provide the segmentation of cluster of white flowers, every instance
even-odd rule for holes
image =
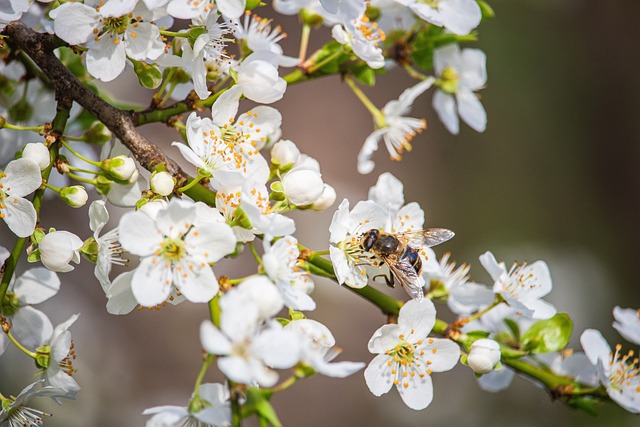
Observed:
[[[326,211],[336,202],[336,190],[324,181],[319,163],[283,136],[281,112],[271,105],[285,96],[288,83],[339,73],[372,115],[375,129],[365,140],[357,159],[357,170],[364,175],[376,168],[372,158],[382,140],[395,161],[426,127],[426,120],[407,116],[418,98],[434,86],[433,108],[450,133],[459,133],[459,118],[480,133],[487,127],[486,113],[476,94],[486,83],[486,57],[479,49],[459,48],[481,21],[483,11],[476,0],[275,0],[272,8],[283,15],[299,15],[304,26],[299,55],[287,56],[279,43],[286,35],[278,25],[252,11],[260,2],[239,0],[89,0],[65,2],[6,0],[0,6],[0,30],[8,38],[19,18],[37,32],[54,34],[67,45],[50,58],[57,67],[68,66],[78,77],[52,86],[68,97],[82,97],[65,86],[86,85],[103,95],[91,78],[112,82],[131,64],[142,86],[156,90],[150,107],[143,111],[114,110],[122,114],[110,131],[79,98],[69,110],[50,89],[51,76],[42,77],[27,59],[12,62],[13,52],[0,61],[0,216],[17,239],[12,252],[0,247],[3,277],[0,281],[0,356],[11,343],[35,361],[40,377],[14,397],[0,395],[0,425],[41,425],[46,414],[27,406],[32,398],[74,399],[80,388],[73,376],[75,352],[69,329],[80,316],[74,313],[55,328],[45,313],[33,307],[56,295],[63,283],[56,273],[72,272],[83,256],[95,264],[94,274],[105,295],[107,312],[124,316],[136,308],[185,303],[209,304],[210,316],[200,324],[200,343],[206,354],[203,371],[216,365],[228,383],[197,383],[187,406],[163,406],[146,409],[147,426],[236,425],[244,413],[258,413],[261,425],[273,421],[261,413],[272,394],[316,373],[341,379],[365,368],[365,362],[332,361],[340,352],[330,328],[307,316],[315,309],[313,274],[336,279],[382,308],[389,322],[374,331],[367,348],[375,355],[363,373],[368,387],[375,396],[387,393],[394,384],[406,406],[418,410],[426,408],[433,400],[432,373],[450,370],[460,362],[472,370],[482,388],[493,392],[508,387],[517,369],[512,362],[531,363],[528,376],[544,363],[546,376],[555,374],[570,382],[565,393],[575,398],[598,387],[629,412],[640,413],[640,381],[637,358],[611,349],[599,332],[587,329],[580,338],[586,353],[564,354],[571,330],[571,320],[542,298],[552,290],[551,274],[544,260],[508,268],[487,251],[479,259],[493,281],[492,287],[470,281],[470,265],[450,262],[449,252],[439,259],[431,248],[454,237],[447,228],[426,228],[424,210],[415,202],[405,204],[403,183],[388,172],[381,174],[363,202],[341,201],[331,220],[328,251],[313,252],[300,244],[291,210]],[[170,149],[187,160],[193,179],[144,156],[123,136],[130,150],[112,135],[131,125],[162,120],[180,132]],[[73,230],[55,230],[38,213],[47,191],[75,209],[84,207],[91,197],[88,220],[92,235],[83,241]],[[419,81],[378,110],[356,83],[372,84],[376,71],[400,66]],[[615,308],[615,328],[629,341],[640,344],[640,318],[637,310]],[[220,277],[218,266],[248,250],[255,260],[247,277]],[[332,40],[307,57],[310,28],[322,24],[331,27]],[[404,304],[367,285],[382,277],[388,286],[400,285],[412,299]],[[449,326],[436,318],[436,302],[445,303],[457,318]],[[127,209],[113,229],[106,231],[110,204]],[[23,251],[29,261],[43,264],[16,275],[16,266]],[[251,110],[240,109],[245,99],[253,102]],[[282,67],[298,67],[283,78]],[[111,278],[113,265],[125,270]],[[413,53],[430,52],[421,61]],[[12,39],[7,49],[20,44]]]

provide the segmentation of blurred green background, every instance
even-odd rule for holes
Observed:
[[[611,327],[613,306],[640,307],[638,248],[640,203],[640,89],[637,20],[640,4],[630,1],[493,0],[496,18],[481,24],[479,47],[488,54],[488,86],[480,93],[489,118],[487,131],[481,135],[462,125],[459,137],[448,134],[431,108],[432,90],[418,99],[411,116],[428,118],[429,129],[414,139],[414,150],[400,163],[391,162],[383,150],[376,154],[376,169],[368,176],[357,175],[355,159],[362,143],[373,128],[369,114],[337,76],[289,88],[284,100],[274,105],[283,113],[283,136],[296,142],[302,151],[320,160],[324,179],[353,204],[365,198],[380,173],[388,170],[405,183],[405,201],[419,201],[426,213],[426,226],[448,227],[456,232],[456,238],[436,249],[439,255],[450,250],[455,261],[472,263],[471,278],[485,284],[489,279],[476,258],[488,249],[504,262],[546,260],[550,267],[555,288],[547,299],[574,319],[573,346],[579,346],[578,337],[584,328],[598,327],[612,344],[623,341]],[[85,262],[74,273],[64,276],[61,295],[41,307],[57,324],[76,312],[83,313],[72,329],[78,357],[76,378],[83,388],[76,401],[48,407],[55,415],[46,426],[143,426],[142,409],[161,404],[186,405],[201,361],[198,326],[207,315],[205,306],[187,305],[155,311],[143,311],[116,318],[104,313],[104,295],[91,273],[93,268]],[[614,405],[606,405],[597,419],[567,408],[528,381],[516,377],[508,390],[493,395],[479,390],[469,369],[460,365],[451,372],[434,375],[435,398],[428,410],[416,412],[406,408],[394,390],[378,399],[369,393],[361,373],[345,380],[317,377],[300,383],[274,398],[274,405],[286,426],[417,426],[438,425],[493,426],[637,425],[638,419]],[[319,308],[309,316],[328,325],[344,351],[340,360],[370,361],[366,343],[385,318],[373,307],[333,283],[318,279],[314,296]],[[298,240],[314,249],[326,249],[333,208],[321,214],[296,212]],[[379,107],[398,96],[411,82],[399,69],[379,78],[379,88],[366,91]],[[11,351],[0,362],[0,386],[14,382],[16,388],[25,385],[32,365]],[[46,225],[69,230],[87,222],[84,211],[74,220],[60,204],[45,207],[45,215],[58,215]],[[177,138],[162,126],[148,126],[143,131],[178,158],[177,150],[167,145]],[[284,46],[289,55],[297,53],[296,18],[278,19],[289,36]],[[221,263],[216,273],[239,276],[243,270],[229,262]],[[110,87],[124,98],[133,96],[122,78]],[[327,37],[327,31],[311,37],[316,46]],[[90,236],[85,225],[83,238]]]

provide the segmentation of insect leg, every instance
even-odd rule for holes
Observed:
[[[385,274],[380,274],[373,277],[372,276],[372,280],[374,280],[378,277],[383,277],[387,286],[394,288],[395,287],[395,283],[393,275],[388,276]]]

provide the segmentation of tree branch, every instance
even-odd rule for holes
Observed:
[[[129,149],[140,164],[146,169],[151,171],[158,166],[162,166],[177,179],[179,185],[183,185],[190,177],[171,159],[136,130],[133,112],[129,111],[124,111],[114,107],[102,99],[83,84],[68,70],[54,54],[53,50],[61,45],[58,39],[53,35],[36,33],[20,21],[15,21],[6,26],[4,31],[10,41],[24,51],[40,68],[50,80],[56,92],[69,97],[93,114],[113,132]]]

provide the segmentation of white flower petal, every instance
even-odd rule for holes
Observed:
[[[4,219],[5,222],[11,231],[19,237],[27,237],[33,234],[36,224],[37,218],[37,214],[31,202],[21,197],[13,196],[9,196],[5,202]]]
[[[201,324],[200,331],[200,338],[202,346],[208,353],[219,355],[226,355],[231,353],[232,349],[232,344],[214,325],[211,321],[206,320]]]
[[[447,94],[440,90],[437,90],[434,95],[432,104],[439,118],[445,126],[452,134],[457,135],[459,132],[459,123],[454,96]]]
[[[433,398],[433,385],[430,375],[426,375],[423,377],[417,376],[406,378],[398,383],[396,387],[404,403],[410,408],[416,410],[421,410],[427,407],[431,402]]]
[[[111,81],[120,75],[124,69],[126,60],[125,46],[121,39],[117,44],[112,36],[104,35],[92,46],[86,54],[86,63],[87,69],[91,75],[105,82]]]
[[[132,292],[137,302],[141,305],[147,307],[152,307],[162,303],[168,298],[171,292],[172,279],[170,266],[166,265],[169,262],[159,261],[154,261],[154,257],[145,257],[135,271],[132,280]]]
[[[478,132],[484,132],[486,129],[487,117],[484,108],[478,98],[473,92],[460,88],[456,95],[460,117],[472,128]]]
[[[9,195],[17,197],[23,197],[32,193],[40,187],[42,183],[39,166],[33,160],[25,159],[19,159],[10,162],[4,170],[6,177],[0,180],[3,186],[2,190]]]
[[[60,287],[60,281],[56,274],[45,268],[32,268],[23,273],[16,281],[13,289],[19,299],[26,304],[38,304],[54,296],[58,291]]]
[[[130,313],[138,304],[132,292],[132,282],[134,271],[129,271],[121,274],[115,278],[106,295],[108,299],[106,307],[108,313],[115,315],[122,315]]]
[[[379,396],[388,392],[391,388],[393,384],[394,378],[391,373],[391,369],[388,365],[388,362],[393,359],[385,354],[380,354],[371,361],[365,370],[364,375],[366,383],[372,394]]]

